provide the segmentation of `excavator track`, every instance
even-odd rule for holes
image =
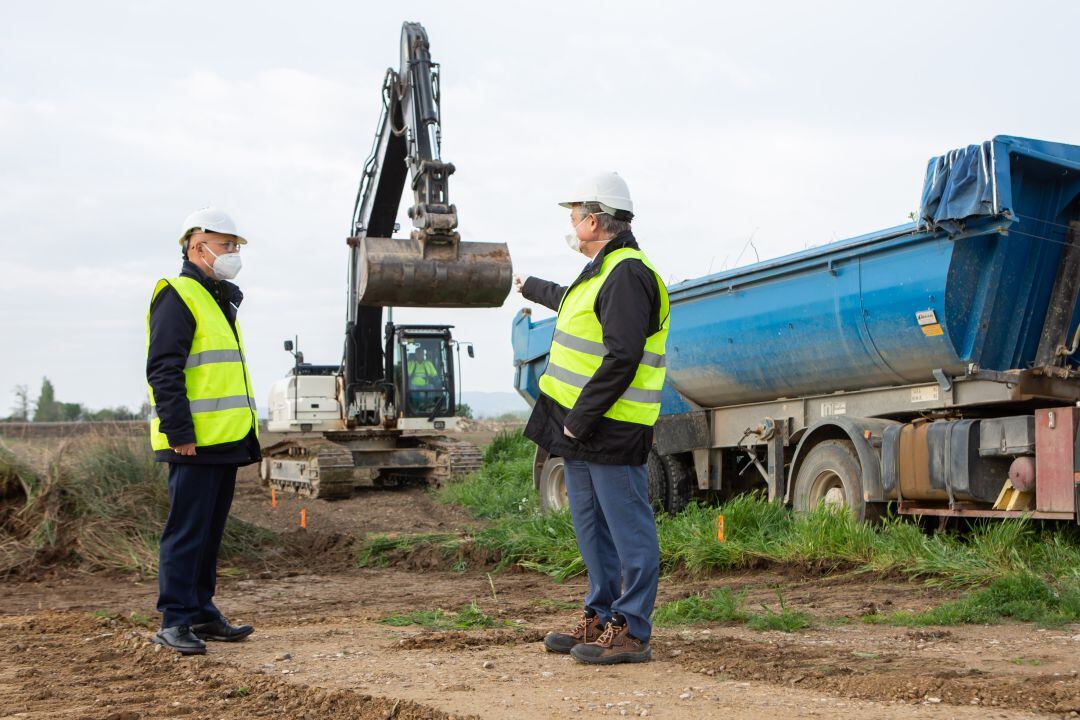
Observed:
[[[409,481],[425,481],[436,487],[463,479],[480,468],[483,452],[475,445],[444,436],[398,436],[398,446],[367,452],[350,448],[347,443],[358,438],[348,434],[335,434],[333,439],[324,438],[287,440],[265,448],[260,473],[263,483],[276,490],[324,500],[335,500],[349,498],[357,487],[394,487]]]
[[[265,449],[261,467],[261,475],[264,483],[277,490],[294,493],[301,496],[328,500],[343,499],[351,496],[356,482],[356,469],[351,452],[347,448],[325,440],[295,440],[278,443]]]
[[[439,487],[448,482],[455,482],[463,480],[482,466],[483,453],[476,445],[445,436],[425,439],[425,444],[438,452],[440,459],[445,458],[445,463],[441,463],[439,467],[434,474],[435,486]]]

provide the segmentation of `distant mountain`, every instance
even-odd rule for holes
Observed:
[[[462,391],[462,402],[470,406],[473,412],[474,417],[495,417],[507,413],[527,412],[530,408],[528,404],[515,392],[494,392]]]

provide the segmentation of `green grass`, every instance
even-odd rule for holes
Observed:
[[[1009,662],[1016,665],[1038,666],[1042,665],[1042,661],[1040,659],[1034,658],[1014,657]]]
[[[413,625],[417,625],[428,628],[442,627],[446,626],[448,614],[441,610],[412,611],[407,613],[390,615],[380,619],[379,623],[395,627],[403,627]]]
[[[782,597],[778,591],[779,609],[775,610],[763,604],[761,614],[743,610],[745,595],[726,588],[715,588],[705,595],[696,595],[659,605],[652,616],[658,626],[667,626],[709,623],[734,623],[745,624],[752,629],[760,631],[773,630],[791,632],[813,626],[812,617],[806,613],[793,611],[786,607]]]
[[[525,438],[522,430],[512,430],[498,433],[491,443],[484,449],[483,461],[485,465],[501,461],[527,459],[532,460],[536,447],[531,441]]]
[[[71,563],[88,570],[109,570],[156,575],[160,534],[168,511],[168,492],[165,465],[155,462],[145,438],[100,434],[91,434],[53,444],[28,445],[17,451],[0,443],[0,574],[58,563]],[[220,551],[225,561],[256,557],[278,539],[274,533],[230,517]]]
[[[957,599],[919,613],[898,612],[880,616],[865,616],[864,621],[877,624],[899,625],[912,627],[936,625],[980,624],[995,624],[1007,619],[1036,623],[1043,626],[1055,626],[1080,620],[1080,580],[1074,579],[1056,583],[1028,574],[1016,574],[993,580],[985,588],[968,593]]]
[[[756,631],[773,631],[792,632],[813,626],[810,614],[784,609],[777,612],[767,608],[764,613],[751,615],[746,625]]]
[[[534,446],[518,432],[504,432],[499,434],[485,450],[483,464],[480,470],[463,482],[448,484],[438,491],[437,496],[442,502],[456,504],[466,507],[477,518],[491,519],[509,515],[535,514],[538,510],[537,496],[531,480]]]
[[[751,615],[746,624],[751,628],[759,631],[774,630],[786,632],[792,632],[812,626],[812,618],[808,613],[793,611],[786,607],[782,595],[778,589],[777,593],[779,610],[775,610],[762,604],[763,613]]]
[[[450,613],[440,609],[415,611],[399,614],[395,614],[379,619],[379,623],[395,627],[404,627],[412,625],[416,625],[432,630],[451,630],[488,629],[499,626],[513,626],[511,622],[499,620],[483,612],[474,601],[464,606],[455,613]]]
[[[735,592],[728,588],[716,588],[706,595],[696,595],[663,604],[657,607],[653,615],[653,620],[657,625],[666,626],[702,623],[735,622],[745,622],[748,618],[748,614],[741,609],[744,601],[744,595]]]
[[[511,514],[535,513],[538,509],[537,495],[531,481],[532,459],[509,459],[486,464],[466,481],[446,485],[438,491],[438,498],[444,502],[457,504],[468,508],[476,518],[491,519]]]
[[[412,551],[425,546],[435,546],[446,549],[449,554],[451,548],[455,547],[462,542],[461,537],[448,533],[429,533],[412,535],[380,534],[373,534],[367,537],[364,542],[359,545],[356,558],[357,567],[381,567],[386,566],[393,555]]]
[[[577,610],[580,611],[582,607],[581,601],[576,602],[556,600],[549,598],[539,598],[532,601],[533,605],[539,608],[548,608],[560,611],[564,611],[568,612]]]
[[[894,615],[887,621],[909,624],[983,622],[992,617],[1052,623],[1076,618],[1080,578],[1080,530],[1074,527],[1052,527],[1026,519],[982,521],[963,533],[947,532],[928,533],[906,518],[891,518],[876,527],[856,522],[847,511],[822,508],[798,515],[757,493],[732,498],[719,506],[692,504],[676,516],[657,515],[662,573],[681,571],[696,575],[773,565],[797,565],[823,572],[853,572],[900,575],[945,588],[972,590],[965,598],[917,615]],[[519,432],[500,435],[485,453],[485,467],[465,481],[439,490],[439,500],[459,504],[476,516],[492,521],[470,540],[501,558],[501,565],[518,565],[563,580],[585,573],[567,512],[540,515],[531,481],[533,447]],[[795,628],[809,618],[782,608],[749,615],[760,627]],[[670,613],[708,612],[709,597]],[[726,538],[721,544],[714,535],[718,515],[725,517]]]
[[[585,566],[578,550],[571,520],[567,510],[546,515],[534,514],[518,517],[500,517],[493,525],[478,532],[475,538],[477,545],[501,557],[500,567],[515,565],[549,575],[561,582],[565,580],[585,573]]]

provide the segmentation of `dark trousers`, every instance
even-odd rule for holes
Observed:
[[[564,470],[571,515],[579,550],[588,571],[589,589],[585,602],[606,624],[615,612],[625,617],[630,635],[642,641],[650,640],[652,627],[650,618],[655,602],[659,576],[659,546],[652,507],[648,498],[646,466],[607,465],[577,460],[566,460]]]
[[[211,622],[223,617],[212,601],[215,592],[217,557],[233,496],[237,465],[202,465],[170,463],[168,482],[170,505],[168,517],[160,540],[158,611],[163,614],[162,628]]]

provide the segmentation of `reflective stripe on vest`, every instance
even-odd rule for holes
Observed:
[[[602,357],[607,354],[607,347],[601,342],[595,342],[576,337],[562,331],[556,330],[553,336],[553,341],[573,350],[589,354],[598,355]],[[666,367],[665,355],[645,351],[641,363],[654,367]]]
[[[189,405],[192,415],[199,413],[215,412],[221,410],[225,410],[249,407],[253,411],[257,410],[254,401],[246,395],[238,395],[236,396],[212,399],[190,401]],[[156,406],[152,406],[150,410],[150,418],[157,418]]]
[[[665,350],[669,324],[669,302],[666,289],[659,274],[640,250],[621,248],[605,255],[598,274],[571,287],[564,296],[560,306],[547,367],[539,382],[541,391],[565,408],[572,409],[585,386],[598,370],[608,350],[603,343],[603,328],[594,310],[596,299],[606,279],[620,262],[630,259],[638,259],[654,273],[660,294],[660,329],[646,339],[644,353],[629,387],[604,414],[609,419],[645,425],[654,425],[660,409],[660,398],[666,371]]]
[[[258,418],[251,380],[244,358],[244,349],[239,323],[234,331],[217,302],[197,279],[184,277],[159,280],[153,292],[150,304],[166,286],[171,286],[183,301],[195,319],[196,327],[188,357],[184,369],[185,386],[195,432],[195,446],[210,446],[242,440],[254,428],[258,434]],[[167,437],[161,430],[152,388],[150,388],[150,424],[151,444],[154,450],[165,450],[171,446]],[[147,316],[147,346],[149,350],[149,310]]]
[[[189,354],[185,367],[187,369],[208,363],[227,362],[242,362],[243,358],[239,350],[208,350],[199,353]]]

